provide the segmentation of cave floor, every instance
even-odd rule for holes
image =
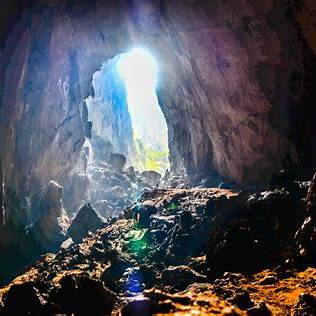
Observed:
[[[299,208],[293,201],[301,202],[301,196],[306,195],[307,187],[302,187],[291,200],[292,193],[284,190],[267,191],[253,195],[223,189],[180,189],[158,190],[145,194],[140,201],[118,218],[105,223],[95,234],[88,234],[80,244],[74,244],[56,254],[48,254],[41,257],[37,262],[0,291],[1,313],[6,314],[29,311],[41,314],[70,313],[81,315],[267,315],[313,315],[316,309],[316,268],[294,264],[283,264],[289,253],[289,247],[283,247],[284,240],[288,243],[292,233],[286,225],[290,205]],[[251,233],[262,252],[252,252],[252,241],[242,235],[236,234],[235,226],[227,226],[224,218]],[[232,257],[227,244],[239,247]],[[263,224],[266,232],[272,239],[260,235]],[[263,265],[257,265],[256,261],[272,263]],[[236,246],[230,234],[239,240]],[[281,255],[276,261],[275,251]],[[245,263],[245,269],[240,268],[240,263]],[[286,234],[282,235],[285,226]]]

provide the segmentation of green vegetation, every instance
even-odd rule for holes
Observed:
[[[141,170],[151,170],[162,173],[169,167],[168,154],[169,154],[168,150],[163,150],[159,151],[144,145],[140,138],[134,139],[134,144],[136,155],[136,167]]]

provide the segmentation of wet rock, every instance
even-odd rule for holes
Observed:
[[[117,153],[111,153],[109,157],[109,163],[113,166],[114,170],[118,172],[122,172],[125,166],[126,162],[126,157],[124,155]]]
[[[99,215],[97,213],[91,206],[90,204],[86,204],[81,208],[76,216],[73,221],[68,230],[68,234],[72,237],[73,240],[77,242],[81,240],[89,231],[91,232],[95,232],[96,230],[100,228],[103,222]]]
[[[303,316],[316,315],[316,297],[312,295],[304,293],[303,292],[298,298],[293,308],[293,315],[296,316]]]

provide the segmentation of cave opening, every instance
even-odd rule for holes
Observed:
[[[166,120],[159,104],[156,89],[159,83],[159,69],[157,60],[150,52],[143,48],[134,48],[128,51],[117,55],[103,63],[100,69],[93,74],[91,93],[85,100],[84,107],[91,125],[91,131],[85,142],[82,150],[85,161],[85,169],[89,179],[89,199],[94,207],[103,215],[107,216],[122,210],[138,199],[142,193],[153,188],[158,185],[160,180],[170,168],[168,141],[168,130]]]
[[[133,133],[133,142],[136,150],[135,155],[135,164],[138,169],[143,170],[153,170],[163,173],[169,167],[168,152],[168,132],[165,118],[158,102],[158,98],[156,92],[156,87],[158,79],[158,64],[154,57],[147,51],[141,48],[135,48],[120,56],[117,65],[118,74],[124,82],[127,95],[127,100],[128,110],[130,114]]]

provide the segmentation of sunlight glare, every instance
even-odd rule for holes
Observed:
[[[118,61],[117,66],[118,75],[124,80],[127,96],[127,101],[133,127],[134,139],[140,139],[143,145],[151,151],[168,153],[168,135],[166,121],[159,104],[156,92],[156,88],[158,79],[158,66],[154,57],[147,51],[141,48],[135,48],[130,51],[122,55]]]

